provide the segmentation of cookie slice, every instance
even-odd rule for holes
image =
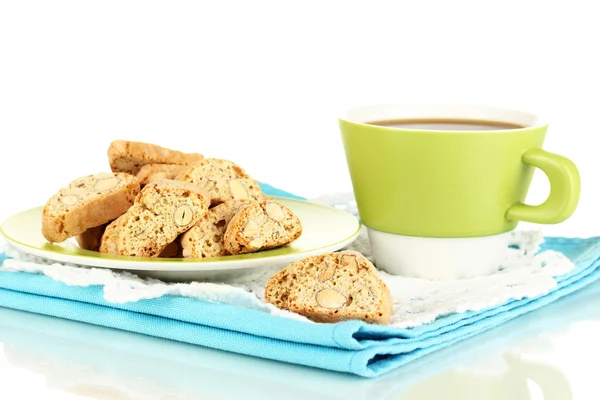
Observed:
[[[204,258],[224,256],[230,254],[225,250],[224,243],[224,238],[225,232],[230,221],[240,208],[248,203],[246,201],[234,200],[230,200],[212,208],[188,231],[182,235],[181,240],[182,251],[183,257],[190,258]]]
[[[73,181],[66,187],[61,189],[49,199],[43,210],[42,223],[42,233],[49,242],[61,242],[69,238],[83,233],[88,229],[108,223],[126,212],[133,203],[136,196],[139,192],[139,183],[136,177],[122,173],[102,173],[94,175],[84,176]]]
[[[198,185],[208,191],[211,197],[212,206],[220,204],[232,199],[237,200],[262,200],[263,194],[258,183],[247,174],[244,170],[234,163],[228,160],[211,158],[202,160],[191,167],[183,174],[178,178]]]
[[[195,185],[190,183],[172,180],[162,180],[146,185],[136,198],[134,205],[128,210],[117,228],[117,254],[142,257],[158,257],[169,244],[175,241],[178,236],[192,227],[207,212],[210,201],[210,197]]]
[[[100,245],[98,251],[102,253],[119,254],[118,249],[118,241],[117,243],[118,235],[118,229],[124,217],[124,214],[107,225],[101,239]]]
[[[99,226],[87,229],[86,231],[76,236],[76,240],[80,248],[93,251],[99,251],[101,243],[102,237],[108,224],[104,224]]]
[[[302,227],[300,219],[287,207],[273,200],[265,200],[260,202],[253,202],[241,208],[231,220],[227,227],[224,238],[225,249],[231,254],[238,254],[254,252],[283,246],[297,239],[302,234]]]
[[[362,320],[370,323],[388,324],[393,310],[391,293],[385,283],[380,279],[377,269],[360,252],[344,251],[337,253],[330,253],[306,258],[295,262],[270,278],[265,289],[265,300],[279,308],[288,310],[303,315],[316,322],[338,322],[346,320]]]
[[[161,179],[168,179],[173,180],[188,170],[190,166],[174,164],[147,164],[143,166],[137,174],[137,177],[142,187],[151,182],[157,181]]]
[[[118,246],[118,227],[123,218],[121,217],[106,226],[97,251],[104,253],[119,255]],[[181,257],[181,247],[178,240],[175,241],[167,245],[164,250],[160,253],[159,257],[166,258]],[[89,250],[93,250],[91,247]]]
[[[167,164],[190,165],[203,159],[202,154],[192,153],[188,154],[178,151],[165,148],[157,145],[146,143],[121,140],[116,140],[110,144],[107,152],[111,169],[114,172],[126,172],[135,176],[145,164]]]

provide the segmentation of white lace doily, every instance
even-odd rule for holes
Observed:
[[[498,272],[489,276],[459,280],[436,281],[396,276],[381,272],[381,276],[390,289],[394,304],[394,312],[389,325],[401,328],[416,327],[433,321],[438,317],[450,314],[481,310],[505,303],[509,300],[544,295],[558,284],[554,277],[570,272],[574,267],[570,260],[559,252],[547,251],[537,254],[544,237],[539,231],[513,231],[505,262],[499,268]],[[164,295],[173,295],[229,304],[258,310],[281,316],[311,322],[303,317],[277,308],[264,302],[264,288],[269,278],[277,269],[267,270],[264,275],[249,283],[232,285],[213,283],[168,284],[152,279],[143,279],[128,273],[118,273],[103,269],[82,267],[70,264],[62,264],[23,253],[5,244],[4,251],[13,258],[6,260],[0,270],[9,271],[20,271],[43,274],[72,286],[104,285],[104,295],[107,302],[122,303],[160,297]],[[356,214],[356,205],[351,196],[345,194],[324,197],[315,200]],[[371,254],[366,230],[363,229],[357,240],[349,248],[360,252],[370,258]]]

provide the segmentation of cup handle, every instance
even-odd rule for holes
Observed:
[[[514,204],[507,210],[506,218],[510,220],[516,220],[544,224],[553,224],[562,222],[572,215],[578,204],[580,193],[580,178],[578,170],[574,163],[566,157],[539,149],[530,149],[523,154],[522,161],[540,169],[546,174],[550,182],[550,195],[543,204],[536,206],[527,205],[523,203]]]

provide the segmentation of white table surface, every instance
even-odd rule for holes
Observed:
[[[597,368],[600,357],[600,283],[596,283],[537,311],[525,315],[487,332],[420,359],[377,379],[369,379],[270,361],[74,322],[0,308],[0,398],[9,400],[34,399],[186,400],[191,399],[299,399],[303,400],[338,399],[411,399],[532,399],[583,400],[600,398],[597,388]]]

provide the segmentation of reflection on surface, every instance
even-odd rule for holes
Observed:
[[[479,400],[483,399],[490,400],[534,400],[527,382],[534,382],[540,389],[544,400],[572,400],[573,396],[570,384],[566,376],[558,369],[549,365],[533,362],[525,361],[506,352],[505,357],[508,367],[505,373],[498,375],[472,374],[450,371],[416,385],[408,390],[400,399],[405,400],[438,399],[436,398],[468,400]]]
[[[48,357],[27,349],[5,346],[5,354],[8,360],[14,365],[42,375],[46,380],[46,384],[50,387],[60,389],[73,394],[101,400],[165,400],[164,393],[175,392],[175,388],[166,387],[144,378],[135,378],[131,376],[120,376],[111,371],[88,364],[79,364],[66,361],[60,361],[54,357]],[[191,398],[199,398],[193,392],[187,392],[182,395],[177,394],[171,397],[172,400],[181,400]]]
[[[588,323],[600,319],[600,285],[592,285],[586,289],[542,309],[509,322],[499,327],[412,362],[397,370],[376,379],[367,379],[228,353],[146,336],[0,308],[0,358],[30,374],[31,379],[45,378],[48,386],[95,399],[128,400],[253,399],[283,398],[291,400],[334,400],[339,399],[402,400],[431,399],[434,394],[443,399],[535,399],[530,394],[532,386],[538,386],[545,399],[587,399],[570,393],[580,393],[581,383],[570,369],[563,367],[562,358],[565,353],[574,354],[572,343],[590,344],[590,338],[600,336],[600,323]],[[590,346],[589,353],[600,358],[600,350]],[[532,353],[546,358],[548,362],[530,359]],[[584,329],[576,329],[583,321],[587,321]]]
[[[332,373],[222,352],[191,345],[37,315],[29,314],[0,308],[0,340],[4,342],[4,353],[8,362],[13,365],[44,376],[48,386],[98,399],[175,400],[202,399],[260,399],[271,398],[274,393],[286,393],[286,399],[348,399],[352,392],[344,388],[349,384],[360,392],[359,385],[370,385],[369,381],[346,375]]]

